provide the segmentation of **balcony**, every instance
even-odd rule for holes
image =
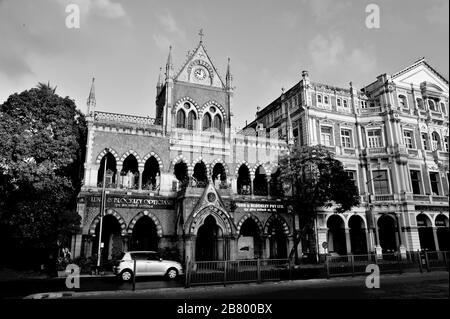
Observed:
[[[382,108],[380,107],[368,107],[370,108],[360,109],[361,110],[361,114],[373,114],[380,113],[382,112]]]
[[[435,202],[447,202],[448,204],[449,200],[449,197],[447,196],[439,196],[433,195],[432,197],[432,201]]]
[[[419,150],[415,149],[412,149],[408,148],[407,150],[408,154],[412,157],[418,157],[419,155]]]
[[[413,194],[413,200],[416,201],[430,201],[430,197],[429,195],[425,195]]]
[[[439,112],[434,111],[430,111],[430,115],[432,118],[436,118],[441,119],[443,118],[443,115]]]
[[[386,153],[386,148],[384,147],[375,147],[373,148],[367,148],[366,151],[367,149],[367,154],[370,155],[378,154],[382,154]]]
[[[374,200],[377,201],[393,201],[394,199],[394,195],[392,194],[387,194],[383,195],[374,195]]]
[[[449,197],[447,196],[429,195],[413,194],[413,199],[414,201],[429,202],[444,202],[448,203],[449,201]]]

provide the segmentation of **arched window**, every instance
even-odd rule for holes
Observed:
[[[187,164],[181,161],[174,165],[174,174],[182,186],[186,186],[189,180],[188,173],[188,169]]]
[[[430,110],[435,111],[436,111],[436,106],[435,102],[431,99],[428,99],[428,103]]]
[[[214,117],[214,128],[218,129],[221,133],[222,129],[222,122],[221,118],[217,113]]]
[[[212,121],[211,117],[209,113],[206,113],[203,118],[203,130],[206,130],[212,127],[211,126]]]
[[[117,172],[116,165],[116,161],[114,156],[109,152],[102,158],[98,172],[98,176],[97,181],[98,187],[102,187],[103,185],[103,176],[104,172],[105,160],[107,157],[105,184],[107,188],[113,188],[115,187],[116,173]]]
[[[398,96],[399,102],[399,104],[402,109],[404,109],[408,108],[406,96],[404,95],[400,95]]]
[[[416,100],[418,108],[421,110],[425,109],[424,108],[423,100],[421,98],[417,98]]]
[[[185,120],[186,118],[184,111],[181,108],[177,113],[177,128],[185,128],[186,126]]]
[[[197,183],[196,187],[205,187],[207,183],[208,179],[207,174],[207,170],[206,166],[203,161],[199,161],[194,167],[194,170],[193,177],[196,181]]]
[[[322,103],[322,96],[321,95],[317,95],[317,101],[318,103]]]
[[[194,111],[190,111],[188,115],[188,129],[190,130],[194,130],[195,128],[195,122],[197,119],[196,113]]]
[[[142,189],[151,190],[155,190],[159,189],[160,183],[160,173],[159,164],[155,157],[151,156],[145,163],[142,179],[142,185],[143,183]]]
[[[239,169],[238,171],[237,188],[238,194],[243,195],[250,195],[251,193],[251,186],[250,173],[248,168],[246,165],[242,164]]]
[[[432,135],[432,149],[433,151],[442,149],[441,148],[440,137],[438,133],[437,132],[433,132]]]
[[[267,190],[268,192],[267,182],[267,178],[266,173],[263,167],[259,166],[255,172],[255,176],[253,184],[254,188],[254,195],[264,196],[268,196]]]
[[[121,188],[130,189],[138,189],[139,177],[138,164],[137,160],[134,155],[130,154],[124,161],[123,163],[123,167],[120,176],[120,186]]]

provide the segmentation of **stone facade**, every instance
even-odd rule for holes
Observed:
[[[303,71],[300,81],[267,106],[257,113],[257,118],[246,127],[247,131],[253,130],[256,134],[266,135],[275,130],[280,138],[287,138],[291,133],[297,145],[325,145],[343,164],[355,181],[360,193],[362,204],[342,216],[335,215],[330,211],[319,212],[317,237],[319,244],[326,242],[328,245],[318,245],[320,252],[355,253],[400,251],[404,253],[421,249],[436,250],[448,250],[449,150],[448,142],[449,130],[448,81],[427,63],[423,58],[404,69],[392,75],[382,74],[372,83],[358,91],[350,83],[349,88],[340,88],[311,81],[307,71]],[[289,128],[288,111],[293,125]]]

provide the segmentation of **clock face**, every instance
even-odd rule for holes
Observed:
[[[206,71],[202,68],[198,68],[194,70],[194,76],[199,80],[203,80],[205,79],[207,74]]]

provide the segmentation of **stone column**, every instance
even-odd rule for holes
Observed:
[[[345,228],[345,232],[346,248],[347,254],[348,254],[352,253],[351,240],[350,236],[350,232],[349,228]]]
[[[437,227],[432,227],[432,229],[434,240],[435,246],[435,250],[438,251],[440,250],[439,243],[437,235]]]
[[[138,186],[138,190],[142,190],[143,173],[144,171],[144,164],[139,164],[138,171],[139,169],[139,177]]]
[[[83,234],[74,234],[72,237],[72,256],[73,258],[81,256],[82,240],[83,240],[82,235]]]
[[[124,251],[128,251],[129,249],[129,236],[125,235],[126,236],[122,236],[123,248]]]
[[[406,259],[406,248],[402,239],[402,235],[403,235],[401,224],[402,226],[401,219],[401,213],[396,213],[398,238],[399,251],[402,257],[402,259]]]
[[[271,179],[269,176],[267,179],[267,196],[270,197],[271,193]]]
[[[287,253],[287,257],[289,257],[290,253],[294,246],[294,240],[293,235],[289,235],[288,238],[287,249],[288,247]]]
[[[187,260],[191,261],[195,261],[195,248],[196,236],[190,235],[185,235],[184,240],[185,261],[186,262]]]
[[[378,257],[382,256],[382,248],[380,243],[378,227],[378,222],[374,217],[374,224],[375,246],[375,252],[377,256]]]
[[[270,258],[271,254],[270,249],[270,236],[266,236],[265,239],[265,257],[266,259]]]
[[[116,180],[114,181],[116,184],[116,188],[118,189],[120,188],[121,178],[121,172],[123,168],[123,164],[121,162],[120,164],[118,163],[116,167],[117,168],[116,175]]]

